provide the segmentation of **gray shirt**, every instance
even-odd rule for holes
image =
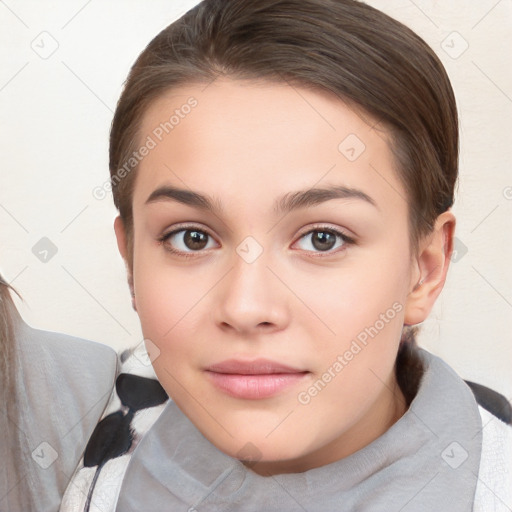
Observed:
[[[0,511],[29,512],[22,509],[16,497],[18,486],[31,476],[33,481],[32,488],[37,499],[35,508],[38,512],[57,511],[63,494],[91,434],[106,406],[114,386],[118,358],[114,350],[101,344],[54,332],[47,332],[29,327],[18,315],[13,318],[19,369],[17,377],[20,390],[19,405],[21,421],[7,418],[5,414],[0,415],[0,427],[2,431],[0,444]],[[24,475],[16,474],[13,467],[6,464],[8,444],[13,441],[5,436],[7,420],[18,429],[29,464]]]

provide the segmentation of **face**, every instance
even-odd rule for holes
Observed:
[[[133,197],[134,232],[133,275],[136,304],[144,336],[159,353],[153,363],[157,376],[171,397],[208,440],[231,457],[257,460],[250,467],[261,474],[302,471],[332,462],[360,449],[387,430],[404,412],[404,399],[395,382],[394,368],[412,276],[405,192],[395,173],[395,165],[385,132],[329,95],[287,85],[220,79],[209,85],[188,85],[172,91],[157,100],[145,114],[139,138],[149,148],[138,167]]]

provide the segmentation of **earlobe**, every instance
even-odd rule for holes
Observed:
[[[453,238],[456,220],[452,212],[448,210],[439,216],[432,232],[420,245],[420,250],[416,260],[415,270],[411,279],[411,290],[407,297],[405,309],[404,325],[415,325],[424,321],[428,316],[445,283],[453,249]]]

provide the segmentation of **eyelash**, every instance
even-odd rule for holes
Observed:
[[[355,240],[339,230],[326,226],[316,226],[312,229],[310,229],[299,236],[297,240],[299,240],[306,236],[316,232],[327,232],[333,234],[341,239],[344,244],[341,249],[334,251],[320,251],[315,253],[312,257],[328,257],[343,251],[347,246],[356,244]],[[192,225],[193,226],[181,226],[168,233],[165,233],[157,239],[159,243],[163,244],[174,235],[183,231],[196,231],[205,234],[211,238],[215,238],[204,230]],[[181,257],[188,258],[194,257],[203,250],[186,252],[176,250],[171,247],[164,247],[168,252],[175,254]],[[305,251],[309,253],[314,251]]]

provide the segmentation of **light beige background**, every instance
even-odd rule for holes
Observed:
[[[130,65],[154,35],[197,2],[181,0],[108,0],[4,0],[0,2],[0,144],[0,271],[22,294],[26,302],[18,303],[23,316],[33,327],[69,333],[112,345],[117,349],[139,343],[142,338],[136,314],[132,311],[122,261],[117,252],[112,225],[116,213],[110,197],[96,199],[92,192],[108,179],[108,135],[112,114]],[[457,233],[458,253],[451,266],[446,286],[429,320],[424,323],[420,340],[423,347],[444,358],[462,377],[480,382],[512,397],[512,269],[512,175],[510,168],[512,145],[512,79],[510,55],[512,44],[512,2],[508,0],[373,0],[368,3],[389,13],[415,30],[433,47],[447,68],[456,93],[461,119],[461,151],[460,182],[454,210],[458,220]],[[43,263],[41,238],[49,238],[58,252]]]

